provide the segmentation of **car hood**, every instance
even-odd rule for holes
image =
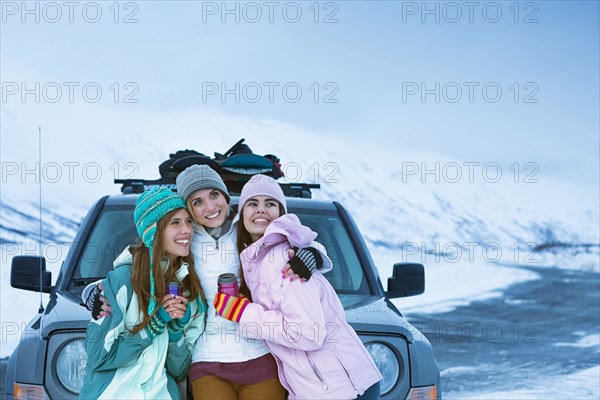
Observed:
[[[411,343],[414,339],[414,335],[417,330],[400,314],[396,311],[384,297],[373,296],[369,295],[354,295],[340,294],[339,297],[343,305],[346,312],[346,319],[358,333],[364,333],[375,332],[385,334],[401,334]]]
[[[41,320],[42,336],[47,338],[53,331],[66,330],[85,330],[91,319],[91,313],[84,307],[78,304],[58,293],[52,295]]]

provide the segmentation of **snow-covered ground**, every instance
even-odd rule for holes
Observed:
[[[410,320],[411,313],[438,313],[447,312],[459,306],[467,305],[471,302],[501,296],[503,288],[515,283],[538,278],[537,274],[532,272],[508,268],[503,265],[483,262],[461,264],[442,262],[437,263],[433,262],[425,264],[426,289],[424,294],[416,296],[391,300]],[[385,288],[387,284],[387,277],[391,276],[391,267],[394,261],[393,255],[383,254],[373,255],[374,261],[380,265],[378,261],[386,258],[392,262],[385,262],[390,268],[383,268],[379,266],[380,275]]]
[[[538,274],[527,270],[512,267],[513,263],[501,261],[495,262],[487,262],[483,259],[474,258],[471,262],[467,256],[463,257],[455,262],[450,262],[449,258],[442,255],[426,254],[421,254],[401,259],[402,252],[376,246],[369,246],[372,257],[377,266],[385,289],[387,282],[387,278],[391,276],[394,264],[403,261],[424,263],[425,269],[426,288],[424,294],[406,298],[393,299],[392,301],[407,317],[412,313],[440,313],[450,311],[456,307],[466,305],[473,301],[482,300],[501,296],[502,289],[516,283],[539,278]],[[562,255],[560,251],[553,255],[542,253],[531,253],[531,263],[519,264],[527,266],[535,266],[556,267],[593,272],[599,272],[600,256],[597,249],[584,254],[570,254],[571,250],[564,250]]]

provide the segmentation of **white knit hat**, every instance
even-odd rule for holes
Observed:
[[[267,196],[276,199],[283,207],[287,214],[287,208],[285,196],[279,184],[271,177],[265,175],[257,174],[252,177],[243,187],[240,195],[239,206],[239,210],[241,210],[246,202],[251,198],[257,196]]]

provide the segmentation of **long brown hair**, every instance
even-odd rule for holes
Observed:
[[[241,282],[239,291],[244,295],[249,298],[250,301],[252,301],[251,293],[245,281],[242,264],[241,254],[243,250],[254,242],[252,239],[250,234],[244,225],[243,205],[239,205],[239,218],[237,224],[237,240],[236,240],[238,252],[240,253],[240,268],[238,274]],[[280,216],[286,214],[285,210],[282,204],[278,200],[279,210]]]
[[[171,218],[179,209],[167,214],[158,221],[156,233],[153,245],[153,264],[150,268],[149,249],[142,244],[131,245],[129,250],[133,258],[132,284],[134,292],[138,299],[139,312],[143,314],[142,321],[130,331],[135,334],[140,331],[148,324],[151,317],[157,312],[161,302],[166,293],[166,283],[172,281],[179,282],[183,293],[189,292],[188,298],[190,302],[195,300],[199,295],[202,301],[206,301],[199,279],[194,268],[194,261],[192,253],[184,257],[178,256],[172,264],[170,261],[168,270],[162,274],[161,261],[166,255],[162,235]],[[150,299],[150,269],[154,276],[155,286],[155,298],[157,306],[152,315],[148,315],[148,307]],[[174,276],[183,261],[189,265],[187,276],[181,282]]]

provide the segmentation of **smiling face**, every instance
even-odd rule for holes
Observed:
[[[188,203],[192,210],[197,223],[205,227],[212,228],[218,227],[224,224],[227,216],[228,205],[226,197],[218,189],[202,189],[189,196]]]
[[[263,196],[255,196],[246,201],[243,207],[243,224],[254,242],[263,236],[266,229],[270,223],[281,215],[279,202],[271,197]]]
[[[161,239],[164,246],[165,254],[172,263],[178,256],[184,257],[189,255],[191,239],[193,234],[192,219],[190,215],[186,209],[179,209],[173,214],[171,216],[162,233]]]

